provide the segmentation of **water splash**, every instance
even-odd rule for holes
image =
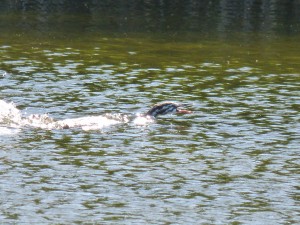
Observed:
[[[106,114],[103,116],[90,116],[72,119],[67,119],[55,122],[55,127],[64,128],[64,129],[69,128],[80,128],[84,130],[97,130],[106,127],[122,123],[128,123],[129,121],[128,117],[126,115],[116,114]]]
[[[8,103],[2,100],[0,100],[0,135],[9,135],[14,134],[19,132],[18,128],[21,120],[21,114],[20,110],[17,109],[13,103]]]
[[[146,116],[142,114],[137,114],[135,119],[133,120],[133,124],[135,125],[142,126],[146,126],[148,124],[153,122],[154,120],[154,118],[149,116]]]
[[[98,116],[89,116],[77,118],[70,118],[62,120],[55,120],[47,114],[32,114],[28,116],[24,116],[20,110],[16,107],[14,103],[8,103],[0,99],[0,134],[11,134],[15,128],[30,127],[45,129],[63,129],[76,128],[84,130],[97,130],[114,125],[127,123],[131,121],[130,116],[118,113],[114,114],[106,114]],[[133,124],[142,126],[154,122],[152,118],[143,116],[142,114],[138,114],[133,121]]]
[[[21,114],[20,110],[18,110],[14,104],[15,103],[8,103],[2,100],[0,100],[0,124],[8,124],[12,126],[15,126],[20,123],[21,119]]]
[[[118,115],[119,114],[114,115],[94,116],[85,117],[72,119],[68,119],[56,121],[53,118],[46,114],[34,114],[27,116],[23,116],[21,111],[12,103],[8,103],[0,99],[0,124],[3,129],[0,130],[1,133],[5,133],[9,134],[11,132],[11,128],[19,128],[28,126],[37,128],[48,129],[54,129],[77,128],[81,128],[84,130],[101,129],[104,127],[109,126],[120,123],[124,123],[128,122],[128,118],[126,116]]]

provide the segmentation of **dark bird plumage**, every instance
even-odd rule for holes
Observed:
[[[153,107],[145,114],[153,117],[157,117],[159,115],[164,115],[174,113],[178,113],[185,114],[190,113],[192,112],[181,108],[183,105],[184,104],[180,104],[172,102],[162,102],[164,103],[160,103],[153,106]]]

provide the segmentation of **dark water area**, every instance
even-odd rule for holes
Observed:
[[[272,35],[277,33],[287,35],[299,34],[300,30],[300,0],[283,1],[277,0],[272,1],[262,0],[258,1],[254,0],[238,1],[227,0],[205,1],[187,0],[183,1],[179,0],[171,1],[167,0],[155,1],[114,1],[106,0],[102,1],[76,0],[72,1],[64,0],[42,1],[21,0],[15,1],[6,0],[2,2],[0,7],[1,17],[0,27],[6,30],[10,30],[14,27],[20,32],[27,33],[28,29],[37,32],[46,34],[50,31],[80,32],[84,33],[110,31],[116,33],[147,32],[148,33],[166,33],[174,36],[181,35],[185,32],[196,32],[211,36],[213,33],[217,35],[227,35],[233,32],[257,32]]]
[[[299,202],[300,164],[299,150],[300,138],[300,88],[299,1],[126,1],[71,1],[21,1],[6,1],[0,7],[0,180],[0,223],[7,224],[274,224],[297,224],[300,220]],[[184,102],[193,114],[161,116],[154,120],[145,120],[139,114],[147,111],[152,105],[164,101]]]

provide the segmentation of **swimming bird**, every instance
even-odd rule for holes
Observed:
[[[52,118],[47,115],[42,115],[34,114],[23,120],[28,124],[37,127],[45,127],[51,129],[55,128],[62,129],[66,129],[80,127],[85,130],[100,129],[104,127],[120,123],[126,123],[130,120],[128,116],[112,118],[107,117],[106,115],[102,116],[90,116],[77,118],[73,118],[56,121]],[[154,119],[160,115],[173,114],[171,113],[185,114],[189,114],[193,112],[182,108],[188,104],[183,104],[172,102],[163,102],[154,105],[153,107],[144,114],[140,114],[134,118],[133,123],[137,125],[145,125],[149,123],[154,121]]]
[[[155,118],[160,115],[172,114],[173,113],[184,114],[188,114],[193,113],[190,111],[182,108],[182,106],[186,105],[187,104],[182,104],[171,102],[162,102],[164,103],[159,103],[154,105],[145,115],[147,116],[151,116]]]

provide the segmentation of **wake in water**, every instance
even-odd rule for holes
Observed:
[[[95,130],[121,123],[129,123],[129,116],[125,115],[117,114],[106,114],[99,116],[90,116],[72,119],[58,120],[57,121],[48,115],[46,114],[33,114],[28,116],[24,116],[20,110],[16,107],[14,103],[8,103],[0,99],[0,134],[9,134],[23,127],[32,127],[44,129],[62,129],[77,128],[85,130]],[[142,122],[138,120],[139,116],[133,121],[136,121],[136,124],[142,125],[153,121],[151,117],[143,118]]]
[[[73,119],[57,120],[59,121],[54,120],[53,118],[46,114],[33,114],[29,116],[23,116],[21,111],[12,103],[8,103],[0,99],[0,133],[7,133],[11,132],[11,128],[15,128],[19,129],[27,126],[45,129],[60,129],[79,128],[85,130],[95,130],[121,123],[128,123],[130,120],[130,116],[118,114],[105,114],[101,116],[90,116]],[[147,113],[137,115],[132,122],[136,125],[146,125],[154,121],[157,116],[175,113],[182,114],[188,114],[192,112],[181,107],[185,105],[172,102],[165,102],[154,105]]]

